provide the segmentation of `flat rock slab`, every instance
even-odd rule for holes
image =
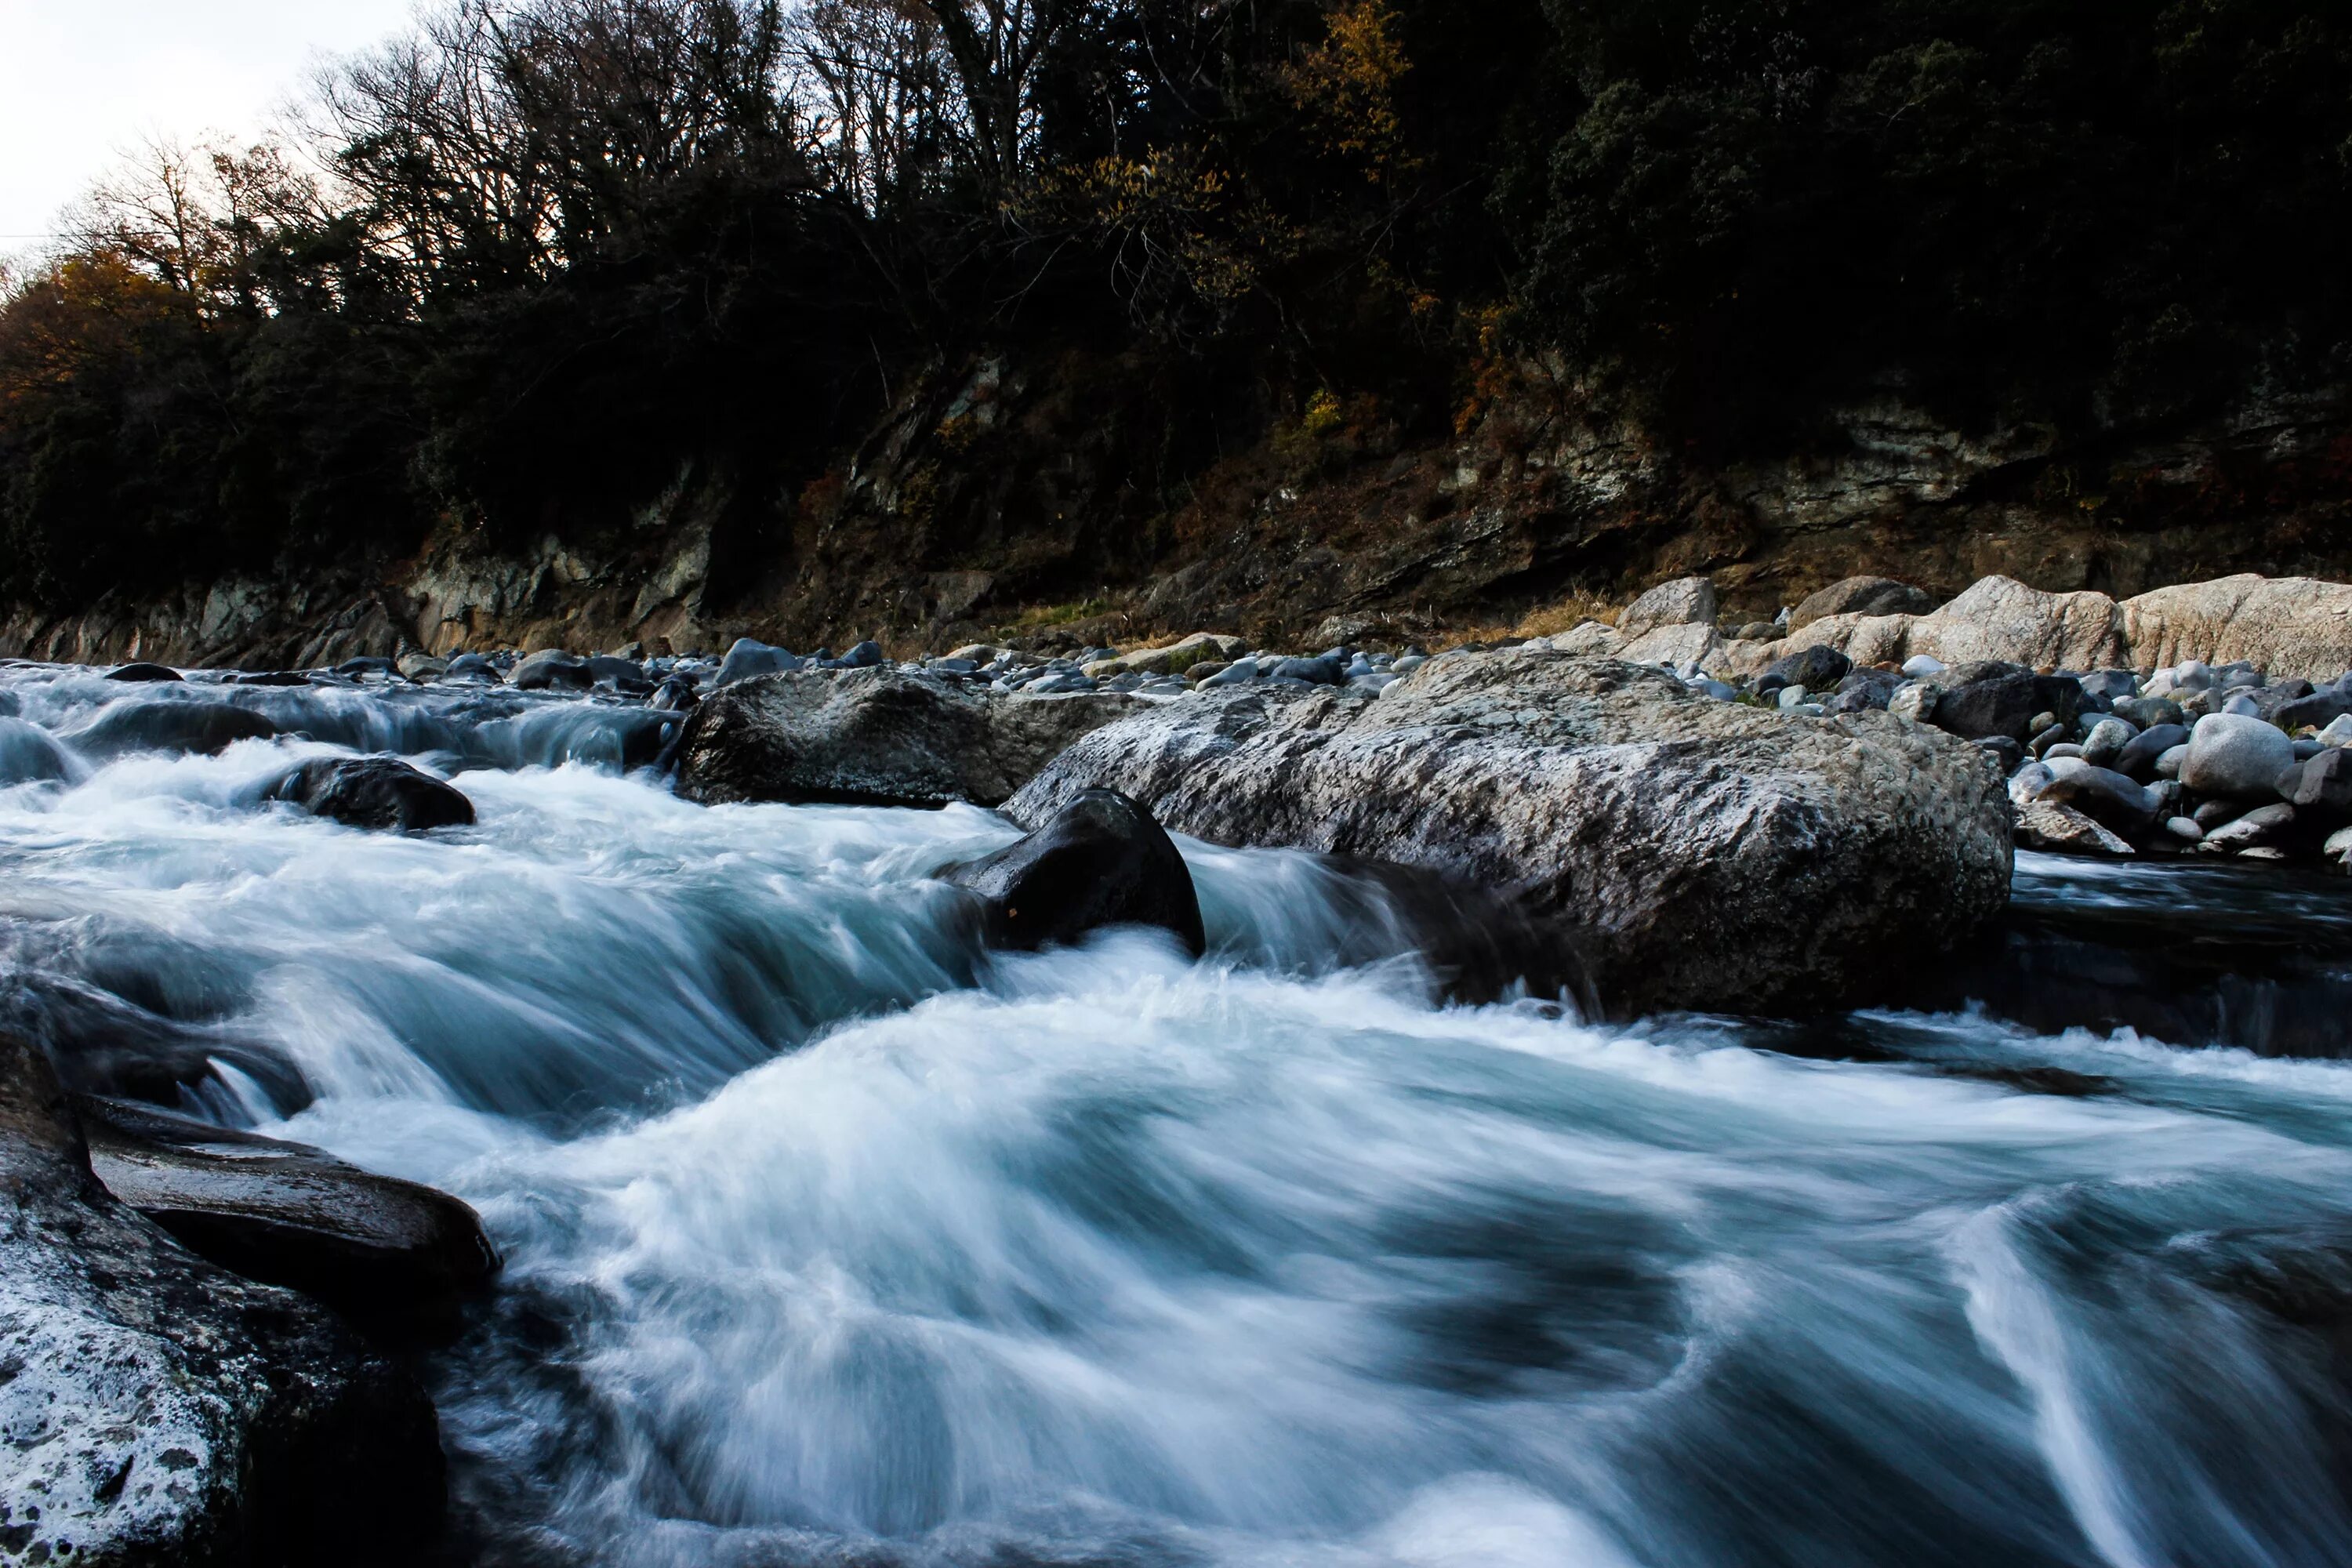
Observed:
[[[1435,870],[1513,899],[1580,950],[1603,1005],[1622,1014],[1669,1007],[1795,1013],[1832,1006],[1899,964],[1921,963],[2000,910],[2007,901],[2012,822],[1997,765],[1980,750],[1919,724],[1873,711],[1822,720],[1787,717],[1698,695],[1657,670],[1533,647],[1434,658],[1377,700],[1345,691],[1235,689],[1142,712],[1082,738],[1013,798],[1006,810],[1024,826],[1045,822],[1087,787],[1119,789],[1171,829],[1226,845],[1297,847]]]
[[[290,1290],[242,1279],[189,1253],[163,1231],[110,1196],[92,1175],[78,1125],[42,1053],[23,1040],[0,1035],[0,1495],[11,1562],[112,1564],[411,1562],[438,1528],[444,1505],[442,1461],[433,1408],[413,1378],[320,1307]]]
[[[930,806],[959,801],[991,806],[1002,804],[1073,741],[1150,703],[1119,692],[1037,696],[992,694],[940,677],[879,668],[839,672],[793,672],[755,677],[721,689],[697,707],[682,742],[678,790],[686,797],[709,804],[758,801]]]
[[[75,1097],[74,1108],[86,1135],[93,1173],[112,1195],[159,1224],[193,1250],[247,1277],[302,1290],[362,1324],[409,1339],[437,1339],[455,1328],[460,1309],[494,1279],[499,1262],[470,1206],[436,1189],[360,1169],[311,1147],[208,1124],[141,1104],[95,1097]]]

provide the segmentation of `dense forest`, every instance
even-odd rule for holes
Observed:
[[[53,604],[233,567],[411,551],[440,529],[503,541],[614,527],[698,464],[776,515],[806,500],[908,385],[982,351],[1164,365],[1174,386],[1257,388],[1272,419],[1329,420],[1363,403],[1434,439],[1474,414],[1499,363],[1542,357],[1687,448],[1728,453],[1807,442],[1841,403],[1892,387],[1960,427],[2025,418],[2073,428],[2198,416],[2256,389],[2339,384],[2352,331],[2352,12],[2283,0],[465,0],[423,13],[414,33],[328,72],[284,139],[250,146],[163,147],[94,188],[64,243],[7,278],[0,325],[0,595]]]

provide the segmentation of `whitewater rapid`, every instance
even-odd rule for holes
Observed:
[[[1598,1026],[1546,999],[1444,1007],[1376,899],[1307,857],[1186,844],[1211,940],[1203,961],[1133,931],[1035,956],[981,955],[932,870],[1017,836],[988,812],[688,805],[629,759],[644,710],[613,702],[358,689],[239,689],[299,739],[236,742],[219,755],[86,754],[73,741],[110,705],[192,700],[22,668],[0,679],[0,1019],[71,1046],[104,1037],[207,1054],[204,1110],[453,1191],[478,1207],[508,1267],[473,1330],[425,1363],[451,1458],[458,1560],[572,1563],[1471,1565],[2308,1564],[2352,1562],[2343,1300],[2352,1289],[2352,1067],[2096,1029],[2033,1030],[1965,1010],[1848,1017],[1838,1061],[1787,1054],[1822,1032],[1704,1017]],[[262,797],[289,761],[344,748],[399,751],[449,774],[477,805],[478,825],[415,837],[350,830]],[[2028,859],[2038,898],[2161,901],[2183,888]]]

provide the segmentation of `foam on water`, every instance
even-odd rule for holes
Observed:
[[[1973,1015],[1863,1014],[1841,1026],[1885,1060],[1814,1061],[1764,1049],[1772,1029],[1707,1018],[1599,1027],[1536,1000],[1480,1008],[1433,1005],[1395,910],[1318,860],[1187,844],[1212,941],[1202,962],[1135,931],[1041,955],[983,957],[955,894],[927,873],[1014,837],[992,813],[688,805],[612,755],[541,766],[474,736],[522,712],[505,698],[327,689],[345,735],[404,737],[476,801],[478,826],[414,837],[355,832],[262,800],[268,782],[332,740],[241,741],[215,757],[126,756],[0,789],[0,922],[12,968],[0,1011],[73,1048],[98,1019],[244,1050],[197,1101],[461,1194],[479,1208],[509,1266],[473,1332],[431,1363],[461,1514],[459,1553],[503,1563],[1443,1564],[2327,1563],[2352,1560],[2342,1462],[2352,1427],[2324,1308],[2352,1287],[2352,1065],[2183,1050],[2129,1034],[2036,1033]],[[87,678],[12,671],[0,689],[44,735],[127,697]],[[1986,1079],[2056,1068],[2095,1090],[2074,1099]],[[541,723],[618,733],[579,700]]]

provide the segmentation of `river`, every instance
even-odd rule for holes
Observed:
[[[1034,956],[975,953],[934,868],[1017,836],[988,812],[687,805],[631,760],[653,720],[624,705],[442,689],[133,687],[23,665],[0,675],[0,1019],[67,1051],[116,1048],[215,1064],[190,1104],[462,1195],[507,1259],[499,1289],[462,1340],[425,1363],[452,1461],[454,1561],[581,1564],[1235,1564],[1315,1568],[1916,1564],[2305,1565],[2352,1561],[2352,1064],[2326,1057],[2352,987],[2347,891],[2309,879],[2021,857],[2013,931],[1966,963],[1920,952],[1916,1005],[1801,1026],[1704,1017],[1597,1025],[1544,999],[1450,1007],[1359,889],[1305,856],[1184,843],[1211,939],[1204,960],[1136,932]],[[262,798],[292,760],[349,747],[401,751],[454,773],[479,824],[413,838],[351,830]],[[244,705],[309,738],[242,741],[212,757],[120,750],[110,711],[208,699]]]

